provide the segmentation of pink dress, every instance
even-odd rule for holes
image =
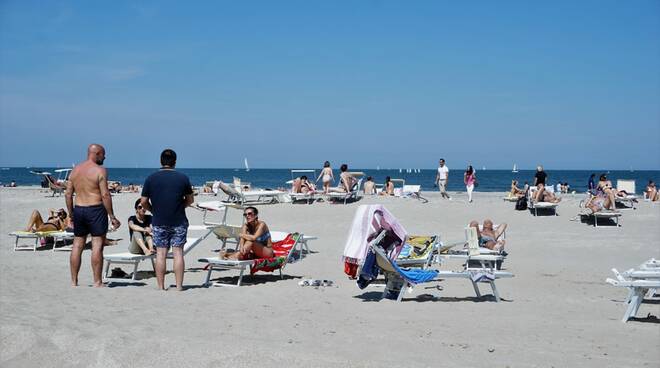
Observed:
[[[466,185],[469,186],[473,186],[475,181],[474,175],[472,173],[471,175],[467,175],[466,180]]]

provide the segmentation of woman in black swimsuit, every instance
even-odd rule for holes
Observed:
[[[67,225],[67,212],[62,208],[58,210],[48,209],[49,216],[45,223],[39,211],[35,210],[32,213],[29,220],[25,231],[31,232],[52,231],[62,231],[66,229]]]

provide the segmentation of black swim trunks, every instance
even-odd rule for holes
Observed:
[[[74,235],[78,237],[90,235],[94,236],[101,236],[106,234],[108,230],[108,214],[102,203],[98,205],[90,206],[75,206],[73,210]]]

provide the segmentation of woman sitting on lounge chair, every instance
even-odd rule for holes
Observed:
[[[501,253],[505,253],[504,251],[505,239],[500,239],[507,227],[507,223],[500,224],[495,230],[493,227],[493,222],[489,219],[485,219],[483,223],[482,229],[479,229],[479,225],[478,221],[474,220],[470,222],[469,226],[476,228],[479,241],[479,246],[498,251]]]
[[[69,223],[67,213],[64,209],[60,208],[59,210],[51,209],[48,210],[49,216],[45,223],[39,211],[35,210],[32,212],[25,231],[30,232],[59,231],[64,231],[69,227]]]
[[[386,176],[385,182],[382,191],[378,194],[382,195],[386,195],[393,196],[394,194],[394,185],[392,181],[390,176]]]
[[[304,175],[299,178],[296,178],[293,183],[292,188],[292,192],[295,193],[301,193],[305,194],[307,193],[314,192],[316,188],[315,188],[314,184],[310,183],[307,176]]]
[[[338,187],[334,187],[328,188],[328,192],[349,193],[352,189],[356,181],[356,179],[347,172],[348,168],[347,164],[342,164],[340,168],[341,173],[340,176],[340,184]]]
[[[653,180],[649,180],[649,182],[646,188],[645,195],[647,199],[654,202],[656,201],[660,201],[660,195]]]
[[[231,253],[220,252],[220,258],[228,259],[245,260],[259,258],[268,258],[273,256],[271,235],[268,227],[265,222],[259,220],[257,207],[246,207],[243,215],[246,221],[241,230],[238,251]]]
[[[526,191],[517,187],[518,181],[516,180],[512,180],[510,194],[509,192],[509,197],[514,198],[521,198],[525,196]]]

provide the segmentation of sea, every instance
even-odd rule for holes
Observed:
[[[234,177],[240,178],[242,182],[249,182],[254,187],[272,189],[288,187],[287,181],[300,174],[291,173],[291,169],[251,169],[247,172],[244,168],[238,169],[224,168],[220,169],[208,168],[176,168],[180,171],[188,175],[193,185],[200,186],[208,181],[219,180],[232,183]],[[589,176],[593,173],[597,176],[605,172],[615,185],[617,179],[635,180],[637,193],[643,192],[649,180],[660,181],[660,170],[631,170],[610,171],[602,170],[546,170],[548,177],[547,182],[551,184],[568,183],[571,189],[580,192],[585,192]],[[405,184],[421,185],[423,191],[437,191],[434,185],[437,169],[422,169],[416,170],[400,169],[353,169],[350,171],[362,171],[367,176],[371,176],[376,183],[383,183],[386,177],[405,180]],[[516,174],[509,170],[482,170],[476,172],[478,183],[476,191],[491,192],[500,192],[509,191],[511,180],[516,179],[521,187],[526,182],[533,183],[535,170],[520,170]],[[27,168],[5,167],[0,169],[0,185],[6,185],[12,181],[21,186],[39,186],[42,180],[41,176],[30,173],[37,170],[51,172],[54,177],[58,176],[53,167]],[[158,168],[107,168],[109,180],[118,181],[124,185],[131,184],[142,184],[148,175]],[[462,170],[451,170],[449,176],[448,191],[465,191]],[[320,170],[316,169],[314,175],[308,172],[307,177],[318,176]],[[335,170],[335,178],[339,177],[339,170]]]

